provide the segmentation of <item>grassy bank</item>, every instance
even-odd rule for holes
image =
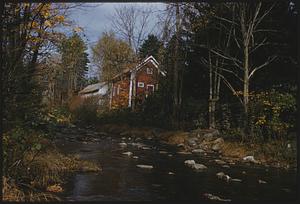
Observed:
[[[43,126],[27,126],[17,125],[13,128],[4,132],[3,137],[3,187],[2,192],[4,201],[55,201],[59,200],[59,193],[63,191],[64,178],[69,175],[77,171],[84,172],[92,171],[95,172],[102,170],[97,164],[79,159],[76,155],[65,155],[58,151],[53,141],[53,135],[55,134],[55,130],[54,126],[61,124],[65,124],[69,123],[68,118],[63,114],[55,112],[50,114],[44,120],[39,122]]]
[[[18,174],[16,180],[16,176],[12,177],[11,176],[3,177],[3,201],[51,201],[60,200],[58,196],[55,194],[63,191],[62,185],[64,181],[65,176],[71,173],[80,171],[81,172],[96,172],[102,169],[97,165],[88,161],[84,161],[80,159],[73,155],[66,155],[62,154],[55,149],[51,149],[39,154],[34,154],[31,152],[26,154],[24,159],[22,162],[23,167],[23,171],[22,175]]]

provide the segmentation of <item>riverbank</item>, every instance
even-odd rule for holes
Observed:
[[[183,153],[199,153],[203,154],[212,153],[219,154],[224,161],[228,161],[232,163],[242,162],[248,165],[252,164],[259,165],[288,169],[296,169],[296,140],[292,141],[280,141],[278,140],[261,143],[256,142],[243,142],[231,140],[228,140],[221,135],[218,130],[198,129],[189,132],[181,131],[169,131],[157,128],[145,127],[132,127],[125,125],[107,124],[95,127],[100,132],[104,132],[110,134],[118,135],[122,137],[130,136],[135,137],[139,137],[152,138],[167,144],[175,145],[181,148]]]
[[[77,172],[96,172],[101,171],[101,167],[92,162],[79,159],[76,155],[66,155],[61,153],[52,143],[52,141],[44,139],[43,142],[48,144],[47,148],[43,149],[43,151],[36,154],[29,152],[24,155],[24,158],[21,162],[23,166],[22,175],[19,174],[14,176],[2,177],[3,183],[2,193],[3,197],[3,201],[22,201],[20,202],[28,201],[32,202],[51,201],[60,201],[59,194],[65,190],[61,187],[65,181],[65,177]]]

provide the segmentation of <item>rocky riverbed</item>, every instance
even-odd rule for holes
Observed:
[[[178,144],[171,145],[165,140],[161,140],[157,135],[162,133],[158,130],[148,131],[123,131],[113,132],[106,129],[97,130],[91,127],[84,128],[70,127],[68,128],[60,128],[56,136],[56,143],[59,149],[68,154],[76,154],[80,158],[92,161],[101,165],[102,171],[98,173],[79,173],[69,177],[67,183],[63,186],[64,190],[60,195],[63,199],[71,201],[82,201],[86,200],[97,201],[122,200],[126,201],[131,200],[141,201],[156,200],[189,201],[214,200],[227,202],[236,201],[256,201],[287,200],[291,201],[296,199],[296,171],[262,166],[251,156],[244,159],[235,159],[223,157],[219,151],[224,142],[217,132],[193,132],[194,136],[184,140]]]

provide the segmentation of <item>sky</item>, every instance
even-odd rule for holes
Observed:
[[[113,15],[115,7],[117,7],[125,5],[137,7],[150,7],[154,8],[154,10],[158,11],[164,9],[165,5],[164,3],[88,3],[84,4],[84,8],[76,9],[72,11],[70,15],[70,19],[74,21],[75,24],[83,28],[83,33],[89,49],[88,52],[90,58],[91,56],[91,46],[94,45],[101,36],[103,32],[111,30],[111,25],[110,16]],[[90,63],[90,69],[87,77],[91,77],[96,75],[97,71]],[[156,11],[151,18],[153,22],[152,23],[156,22],[156,17],[157,13]]]

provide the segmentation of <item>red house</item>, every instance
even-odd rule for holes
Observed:
[[[126,69],[121,73],[115,76],[112,80],[110,100],[110,107],[111,109],[131,107],[133,106],[133,103],[138,104],[142,103],[148,95],[158,90],[159,75],[165,76],[167,74],[159,68],[159,64],[153,56],[150,56],[145,59],[139,64],[135,67],[131,69]]]

